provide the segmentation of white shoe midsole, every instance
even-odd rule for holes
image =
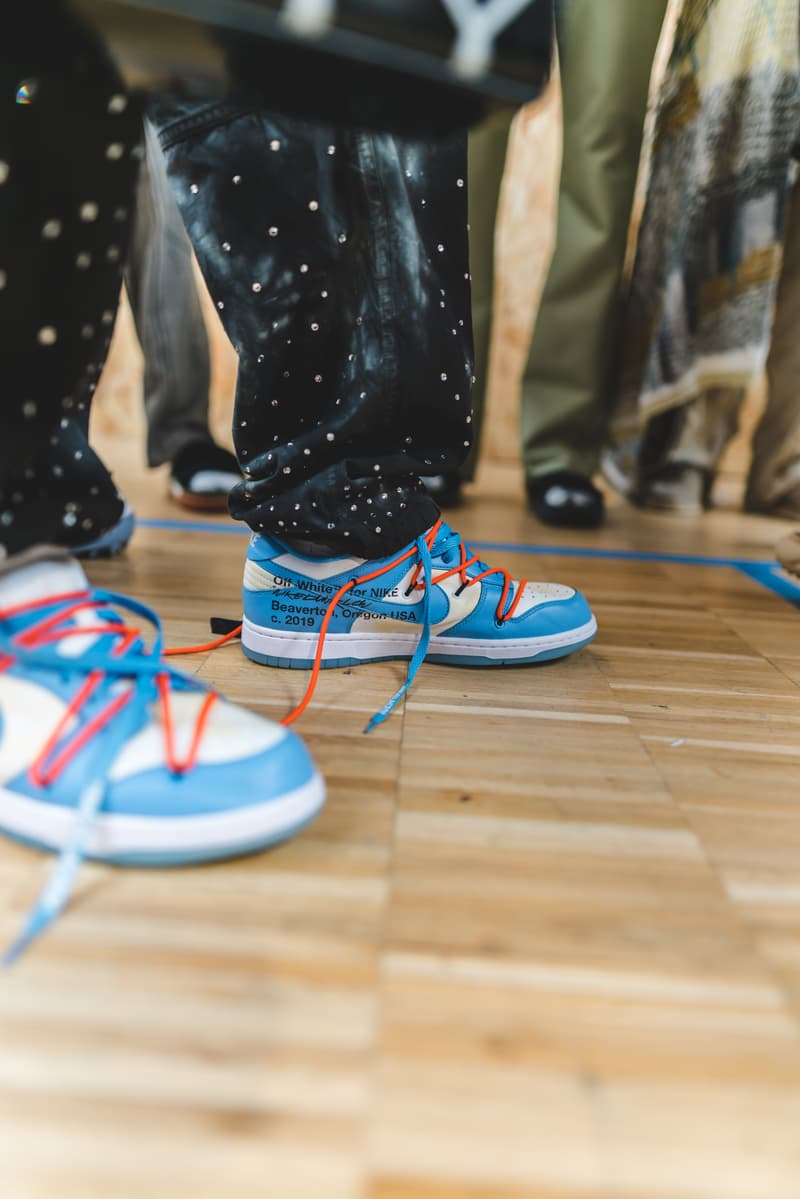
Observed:
[[[96,817],[84,848],[88,856],[99,858],[135,855],[189,857],[203,853],[222,854],[277,840],[312,818],[324,803],[325,789],[322,777],[316,772],[306,784],[277,798],[224,812],[180,817],[127,816],[100,812]],[[68,840],[74,827],[75,809],[37,800],[0,787],[0,830],[59,850]]]
[[[441,654],[463,658],[486,658],[504,661],[527,658],[580,643],[594,636],[597,629],[596,621],[593,617],[583,625],[559,634],[512,639],[486,639],[431,636],[428,655]],[[366,661],[383,658],[412,656],[420,637],[420,626],[414,626],[414,632],[370,633],[327,633],[324,644],[322,660],[354,658]],[[257,654],[291,660],[313,659],[317,651],[319,635],[277,629],[256,625],[246,617],[243,621],[242,644]]]

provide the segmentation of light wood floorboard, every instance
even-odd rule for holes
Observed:
[[[731,567],[563,555],[564,546],[767,560],[784,526],[722,510],[700,522],[641,515],[613,502],[608,527],[595,536],[546,533],[524,512],[516,483],[488,495],[472,494],[457,523],[471,539],[520,545],[545,541],[552,552],[484,554],[519,573],[571,582],[588,592],[601,630],[592,648],[559,664],[507,671],[424,666],[403,708],[368,738],[361,728],[404,676],[400,663],[323,673],[313,705],[299,725],[329,783],[329,803],[302,837],[269,853],[224,865],[162,872],[84,867],[70,910],[18,968],[0,979],[0,1196],[16,1199],[797,1199],[800,1194],[800,612]],[[127,555],[89,568],[96,583],[132,593],[160,611],[173,646],[206,640],[209,615],[237,616],[244,536],[140,528]],[[241,702],[278,719],[303,693],[305,674],[257,667],[234,646],[182,662]],[[10,938],[44,878],[44,858],[4,842],[0,846],[0,937]],[[118,455],[121,481],[143,518],[185,519],[162,498],[162,475],[144,475]]]

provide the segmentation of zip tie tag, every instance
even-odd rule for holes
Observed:
[[[218,636],[228,635],[241,626],[241,620],[231,620],[226,618],[216,617],[210,618],[210,629],[212,633]]]

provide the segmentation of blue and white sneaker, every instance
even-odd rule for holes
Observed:
[[[10,960],[50,923],[66,903],[82,857],[130,865],[180,865],[252,852],[296,834],[320,811],[325,786],[301,740],[278,725],[228,703],[175,670],[164,657],[157,617],[137,601],[89,588],[81,567],[62,550],[39,549],[0,564],[0,833],[60,854],[59,862],[20,939],[6,958]],[[157,631],[150,646],[120,618],[120,609],[152,623]]]
[[[422,659],[451,665],[494,666],[539,662],[568,655],[590,643],[596,634],[597,623],[584,597],[572,588],[556,584],[515,581],[504,570],[489,568],[465,547],[459,535],[441,520],[401,553],[377,561],[358,558],[312,558],[299,555],[276,539],[254,534],[250,541],[244,572],[242,644],[245,655],[261,664],[315,669],[346,666],[387,659],[410,658],[409,681],[387,706],[386,715],[408,685]]]

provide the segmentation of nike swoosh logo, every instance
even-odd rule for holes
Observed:
[[[475,611],[481,596],[481,584],[465,587],[458,595],[461,584],[460,576],[454,575],[435,585],[435,590],[441,594],[448,604],[444,615],[435,623],[431,625],[431,632],[435,635],[442,633],[460,623]],[[392,618],[389,611],[386,616],[376,619],[379,610],[377,604],[373,610],[376,615],[363,618],[357,617],[352,626],[352,631],[379,633],[391,630],[409,633],[414,627],[411,623]],[[403,578],[380,602],[381,606],[417,609],[423,603],[423,590],[414,591],[409,597],[405,595],[415,569],[413,566]]]
[[[436,585],[437,589],[445,594],[449,602],[449,610],[445,617],[432,626],[432,633],[437,634],[442,633],[453,627],[471,615],[477,607],[481,597],[482,589],[481,583],[466,587],[458,594],[461,583],[460,576],[455,575]]]

